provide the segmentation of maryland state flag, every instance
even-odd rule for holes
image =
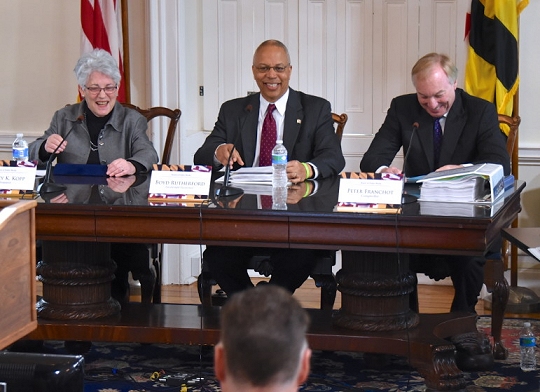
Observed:
[[[518,18],[520,13],[528,4],[530,0],[471,0],[471,10],[467,17],[466,30],[469,40],[468,57],[465,72],[465,90],[469,93],[494,103],[499,114],[512,115],[513,105],[513,97],[516,93],[519,85],[518,64],[519,57],[518,48]]]
[[[121,103],[126,101],[124,73],[123,52],[122,17],[121,6],[121,0],[81,0],[81,54],[89,52],[97,48],[107,50],[115,59],[119,67],[122,79],[120,85],[118,93],[118,99]]]

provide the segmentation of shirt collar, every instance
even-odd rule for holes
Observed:
[[[289,94],[289,90],[288,88],[284,95],[283,96],[279,98],[276,102],[274,102],[276,109],[282,117],[285,113],[286,107],[288,99]],[[266,113],[268,106],[270,103],[260,95],[260,104],[261,112],[263,115]]]

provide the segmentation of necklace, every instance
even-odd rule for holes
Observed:
[[[98,145],[94,144],[91,140],[90,143],[90,147],[91,151],[95,151],[94,152],[98,150]]]

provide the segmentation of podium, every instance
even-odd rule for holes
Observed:
[[[36,295],[36,256],[35,243],[36,239],[35,224],[35,209],[38,203],[34,200],[17,200],[0,200],[0,252],[2,256],[0,260],[0,312],[1,316],[0,321],[0,350],[23,337],[37,328]]]

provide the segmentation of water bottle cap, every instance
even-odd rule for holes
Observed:
[[[17,138],[22,138],[23,137],[23,133],[18,133],[16,134]]]
[[[277,139],[276,142],[276,144],[283,144],[283,140],[279,139]]]
[[[531,323],[529,322],[524,322],[524,327],[530,327],[531,325]]]

